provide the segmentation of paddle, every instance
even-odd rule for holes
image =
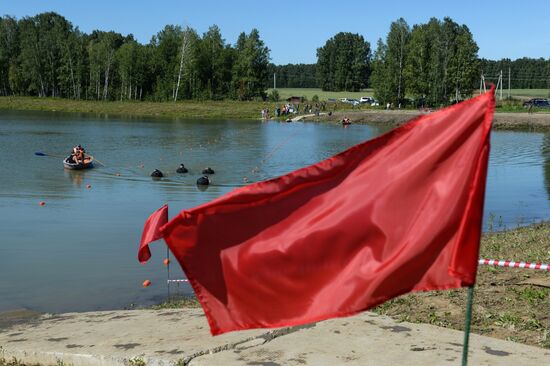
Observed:
[[[63,156],[61,156],[49,154],[42,152],[35,152],[34,154],[37,156],[42,156],[58,158],[66,158]]]
[[[105,167],[105,164],[98,160],[94,157],[91,155],[87,155],[92,158],[94,162],[96,162]]]

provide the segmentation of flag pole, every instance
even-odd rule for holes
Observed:
[[[474,285],[468,287],[467,303],[466,308],[465,324],[464,331],[463,353],[462,356],[462,366],[467,366],[468,360],[468,356],[469,340],[471,320],[474,289]]]
[[[166,245],[167,252],[166,256],[166,260],[168,260],[167,264],[166,262],[167,276],[167,291],[168,301],[170,301],[170,263],[169,259],[170,257],[170,253],[168,245]]]

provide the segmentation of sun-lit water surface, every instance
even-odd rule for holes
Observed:
[[[162,264],[167,248],[160,242],[153,246],[153,258],[146,266],[140,265],[135,257],[144,221],[150,213],[165,203],[169,203],[171,215],[215,198],[249,181],[256,181],[277,176],[328,157],[350,146],[385,132],[379,127],[355,125],[345,129],[337,125],[305,123],[286,123],[251,121],[165,121],[141,119],[102,118],[69,114],[14,112],[0,112],[0,158],[3,175],[0,184],[0,311],[21,308],[52,312],[122,308],[131,304],[144,305],[156,302],[166,296],[166,269]],[[503,229],[550,218],[550,134],[519,132],[493,132],[485,211],[485,229]],[[36,157],[34,151],[63,156],[78,142],[106,166],[81,172],[63,170],[60,158]],[[206,165],[214,168],[213,184],[203,192],[194,183]],[[160,169],[167,177],[154,181],[149,175],[153,169]],[[191,172],[184,175],[175,174],[175,170],[182,161]],[[171,278],[182,278],[181,268],[172,265]],[[154,285],[145,289],[140,286],[144,279],[150,279]],[[179,291],[190,292],[188,285],[181,285]]]

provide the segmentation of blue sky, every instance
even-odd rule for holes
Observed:
[[[142,43],[148,43],[150,38],[167,24],[189,25],[201,34],[214,24],[218,25],[227,43],[234,43],[241,31],[247,32],[256,27],[271,52],[271,60],[276,64],[316,62],[316,49],[321,46],[331,37],[341,31],[359,33],[375,48],[377,39],[386,37],[391,22],[402,16],[411,25],[425,22],[431,17],[449,16],[461,24],[465,24],[470,28],[479,47],[479,56],[492,59],[530,57],[550,58],[550,2],[541,0],[517,1],[464,0],[454,1],[441,0],[393,1],[388,0],[366,1],[308,1],[304,0],[286,1],[239,0],[233,1],[183,0],[152,0],[148,1],[104,0],[85,1],[77,0],[0,0],[0,15],[12,15],[19,18],[47,11],[54,11],[64,16],[83,31],[88,33],[95,29],[112,30],[125,34],[131,33]]]

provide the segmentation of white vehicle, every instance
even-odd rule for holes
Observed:
[[[370,97],[361,97],[359,101],[362,103],[365,103],[370,104],[374,102],[374,98]]]
[[[354,106],[355,106],[361,103],[358,100],[349,98],[340,98],[340,100],[342,103],[346,103],[351,104]]]

